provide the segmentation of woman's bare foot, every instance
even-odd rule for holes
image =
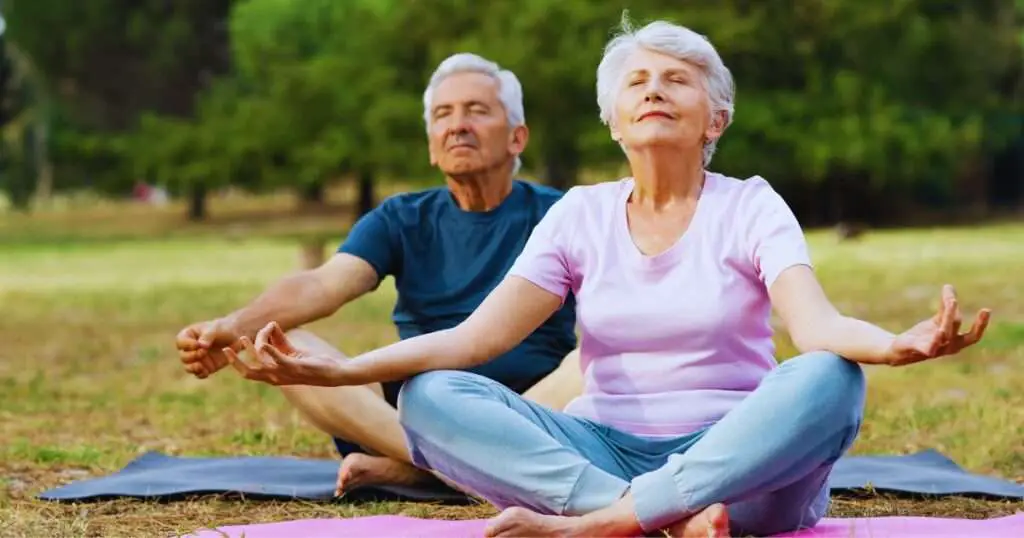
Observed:
[[[688,519],[678,522],[666,529],[667,534],[673,538],[727,538],[729,534],[729,521],[727,509],[724,504],[714,504]]]
[[[621,525],[609,520],[561,516],[541,515],[524,508],[514,507],[505,510],[490,522],[485,531],[485,536],[489,538],[508,537],[618,537],[640,536],[642,532],[622,532],[628,525]],[[715,504],[695,515],[665,529],[665,533],[672,538],[727,538],[729,534],[729,523],[727,510],[723,504]]]
[[[339,469],[335,494],[338,496],[362,486],[387,484],[392,485],[416,485],[436,480],[432,475],[404,462],[380,456],[375,456],[359,453],[353,453],[348,455],[343,459]]]

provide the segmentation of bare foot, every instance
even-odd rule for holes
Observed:
[[[353,453],[348,455],[343,459],[339,469],[335,494],[338,496],[362,486],[387,484],[392,485],[417,485],[436,480],[432,475],[404,462],[385,457],[375,456],[359,453]]]
[[[729,521],[727,509],[723,504],[714,504],[688,519],[678,522],[666,529],[668,536],[675,538],[727,538],[729,534]]]
[[[533,538],[546,537],[633,537],[642,535],[642,531],[624,531],[630,525],[624,526],[606,518],[600,519],[591,519],[587,516],[577,517],[542,515],[520,507],[513,507],[507,509],[490,521],[485,531],[486,538],[509,537]],[[656,534],[673,538],[729,538],[729,525],[728,514],[723,504],[714,504],[701,512],[666,529],[664,533]]]
[[[567,537],[576,535],[577,523],[580,518],[559,516],[541,515],[521,507],[512,507],[505,510],[491,521],[485,530],[485,536],[489,538],[494,537]]]

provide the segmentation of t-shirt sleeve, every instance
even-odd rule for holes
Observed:
[[[575,224],[578,220],[578,187],[573,187],[551,206],[532,231],[522,251],[509,271],[508,276],[517,276],[525,279],[559,297],[564,301],[572,285],[572,269],[569,253],[570,239],[576,228]]]
[[[359,218],[337,250],[337,252],[351,254],[364,260],[372,266],[380,279],[395,273],[397,267],[400,262],[400,252],[396,247],[400,242],[396,231],[398,227],[391,215],[389,204],[385,202]]]
[[[763,178],[751,178],[753,192],[743,213],[748,220],[747,227],[749,252],[759,279],[769,288],[784,270],[795,265],[804,265],[812,267],[805,235],[794,213],[785,201]]]

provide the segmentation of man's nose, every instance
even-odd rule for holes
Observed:
[[[454,133],[462,133],[468,131],[468,127],[470,118],[468,114],[462,111],[458,111],[453,113],[451,117],[452,121],[452,126],[451,128]]]
[[[464,117],[456,117],[454,115],[447,131],[447,137],[467,137],[471,136],[472,132],[468,118]]]

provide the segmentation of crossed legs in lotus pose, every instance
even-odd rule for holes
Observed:
[[[773,370],[749,396],[714,425],[689,435],[667,439],[641,438],[528,401],[491,380],[467,372],[439,371],[423,373],[407,382],[399,397],[400,423],[409,437],[414,465],[437,472],[505,510],[487,529],[490,536],[626,536],[666,530],[675,535],[716,536],[729,531],[764,536],[813,526],[826,514],[829,498],[828,476],[835,461],[851,446],[860,428],[865,387],[861,366],[831,353],[815,352],[793,358]]]

